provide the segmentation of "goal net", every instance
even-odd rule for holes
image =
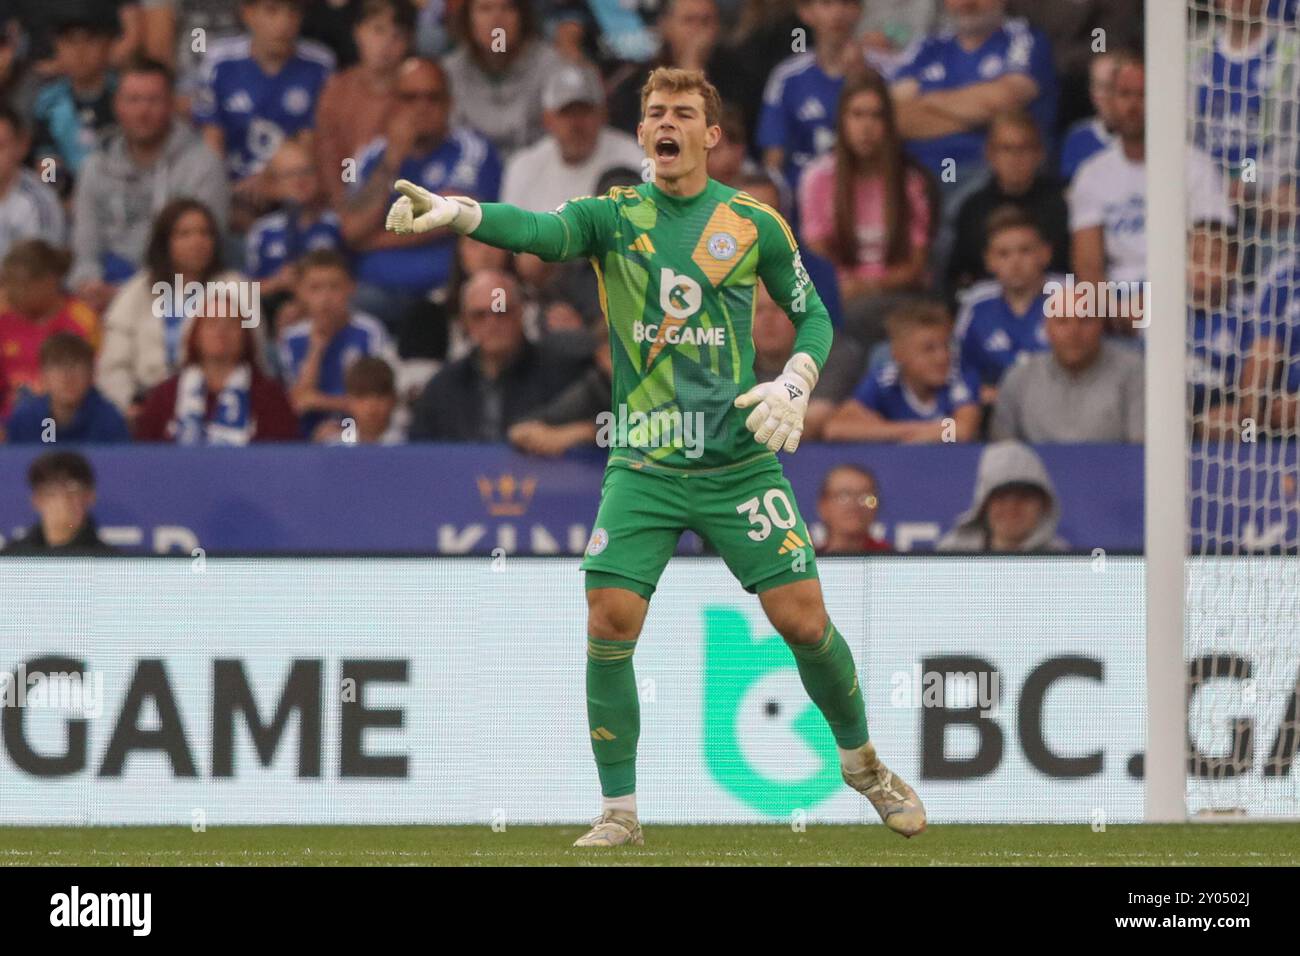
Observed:
[[[1186,219],[1188,520],[1184,616],[1187,710],[1186,810],[1189,816],[1295,817],[1300,814],[1300,767],[1295,766],[1300,739],[1297,690],[1300,679],[1300,470],[1297,466],[1300,408],[1300,210],[1297,195],[1300,54],[1295,0],[1188,0],[1187,142],[1214,162],[1229,193],[1234,221],[1229,226]]]

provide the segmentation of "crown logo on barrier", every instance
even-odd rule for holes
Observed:
[[[484,476],[477,477],[477,485],[481,500],[490,515],[494,517],[519,517],[527,511],[536,490],[537,482],[536,477],[528,476],[519,481],[513,474],[505,473],[494,479]]]

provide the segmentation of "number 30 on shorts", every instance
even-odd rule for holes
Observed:
[[[757,542],[765,541],[769,536],[773,526],[785,530],[793,528],[797,522],[795,510],[785,492],[778,487],[765,492],[760,505],[760,498],[754,497],[737,506],[736,511],[745,515],[753,526],[748,532],[748,537]]]

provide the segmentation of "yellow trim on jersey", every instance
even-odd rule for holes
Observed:
[[[784,234],[790,246],[791,251],[795,251],[798,247],[792,230],[782,215],[772,207],[757,200],[743,192],[738,192],[731,200],[743,206],[759,210],[771,216],[779,226]]]
[[[598,285],[598,298],[599,304],[608,326],[610,323],[608,299],[603,272],[598,257],[592,256],[589,260],[595,273]]]

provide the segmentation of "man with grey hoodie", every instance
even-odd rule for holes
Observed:
[[[78,295],[102,312],[119,285],[133,274],[141,264],[155,214],[171,200],[183,197],[197,199],[209,207],[223,228],[229,208],[229,186],[221,161],[185,123],[174,118],[172,78],[168,68],[156,62],[139,58],[123,67],[113,104],[118,129],[87,157],[75,188],[72,245],[74,264],[68,281]]]
[[[1003,441],[986,446],[978,464],[975,491],[971,507],[957,519],[957,525],[939,541],[936,550],[954,552],[1055,552],[1069,550],[1069,544],[1056,533],[1060,517],[1060,509],[1053,484],[1040,457],[1030,447],[1015,441]]]

